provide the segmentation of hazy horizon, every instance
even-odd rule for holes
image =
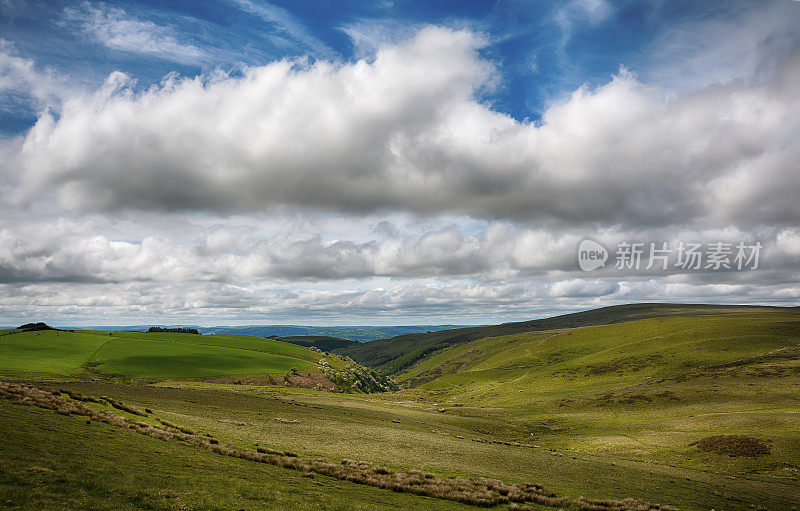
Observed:
[[[459,322],[434,321],[427,323],[408,323],[397,322],[369,323],[315,322],[300,323],[263,321],[252,323],[236,323],[196,322],[176,320],[169,322],[149,322],[145,321],[114,324],[106,324],[88,321],[60,324],[40,318],[29,318],[21,322],[14,323],[0,324],[0,328],[14,328],[24,323],[42,321],[54,327],[67,329],[72,327],[105,329],[119,329],[127,327],[146,327],[155,326],[217,328],[272,327],[349,328],[424,327],[461,327],[493,325],[507,323],[521,322],[592,310],[617,305],[654,304],[699,305],[729,305],[783,307],[787,308],[798,307],[798,305],[777,305],[770,303],[711,302],[654,302],[625,302],[594,307],[557,311],[551,313],[532,315],[506,321],[493,321],[488,317],[486,321],[469,323]]]

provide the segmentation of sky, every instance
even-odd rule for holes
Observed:
[[[317,325],[486,324],[528,319],[622,303],[661,302],[800,305],[800,1],[669,1],[665,0],[268,2],[256,0],[104,2],[0,0],[0,325],[44,320],[56,325],[123,324],[298,324]]]

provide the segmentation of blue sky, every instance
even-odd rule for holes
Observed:
[[[428,24],[471,29],[485,34],[489,44],[480,51],[497,64],[503,82],[483,98],[499,110],[521,119],[538,119],[545,107],[584,84],[592,86],[605,82],[624,65],[646,80],[660,66],[658,42],[681,27],[710,20],[732,19],[761,2],[636,0],[611,3],[604,0],[553,1],[443,2],[261,2],[256,0],[148,2],[32,2],[11,0],[0,5],[0,31],[4,40],[12,44],[18,56],[34,61],[39,69],[49,69],[74,87],[96,88],[112,71],[122,71],[136,78],[138,89],[159,83],[169,72],[191,77],[219,69],[233,73],[245,66],[258,66],[281,58],[303,58],[345,61],[367,58],[376,45],[394,42],[408,36],[418,26]],[[8,92],[3,99],[3,133],[22,133],[36,121],[37,105],[24,97],[9,97]],[[682,53],[698,49],[681,48]]]
[[[58,325],[172,323],[217,324],[483,324],[524,319],[620,303],[650,301],[800,305],[800,30],[800,1],[745,1],[590,0],[481,2],[267,2],[259,0],[116,2],[0,0],[0,325],[44,320]],[[759,268],[686,270],[672,251],[666,267],[628,268],[614,265],[615,247],[628,243],[763,246]],[[588,238],[608,248],[610,264],[585,272],[578,267],[577,249]]]

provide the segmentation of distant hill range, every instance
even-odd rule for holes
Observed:
[[[254,325],[246,326],[197,327],[201,333],[206,334],[210,333],[221,334],[251,335],[261,337],[270,337],[277,336],[281,338],[299,336],[325,336],[361,342],[369,341],[413,333],[424,333],[459,328],[459,325],[427,325],[405,326],[336,326],[324,327],[293,325]]]
[[[169,327],[195,328],[202,334],[231,335],[248,335],[260,337],[296,337],[319,336],[330,337],[360,342],[364,342],[407,334],[434,332],[465,327],[462,325],[423,325],[401,326],[328,326],[324,327],[295,325],[261,325],[201,327],[196,325],[169,325]],[[154,325],[108,326],[84,326],[79,329],[88,330],[121,331],[125,330],[136,331],[146,331]],[[287,342],[300,343],[282,339]],[[155,325],[162,327],[167,325]]]
[[[262,337],[277,336],[281,338],[299,336],[326,336],[355,341],[364,342],[387,338],[405,334],[433,332],[464,327],[457,325],[425,325],[403,326],[336,326],[324,327],[293,325],[255,325],[251,326],[214,327],[198,328],[203,333],[252,335]]]
[[[305,347],[315,347],[324,351],[332,351],[338,349],[346,348],[360,344],[360,342],[351,340],[328,336],[310,336],[290,336],[282,337],[276,336],[270,337],[273,339]]]

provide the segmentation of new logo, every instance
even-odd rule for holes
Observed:
[[[591,271],[604,266],[608,258],[608,251],[602,245],[595,241],[586,239],[580,242],[578,249],[578,263],[582,271]]]

